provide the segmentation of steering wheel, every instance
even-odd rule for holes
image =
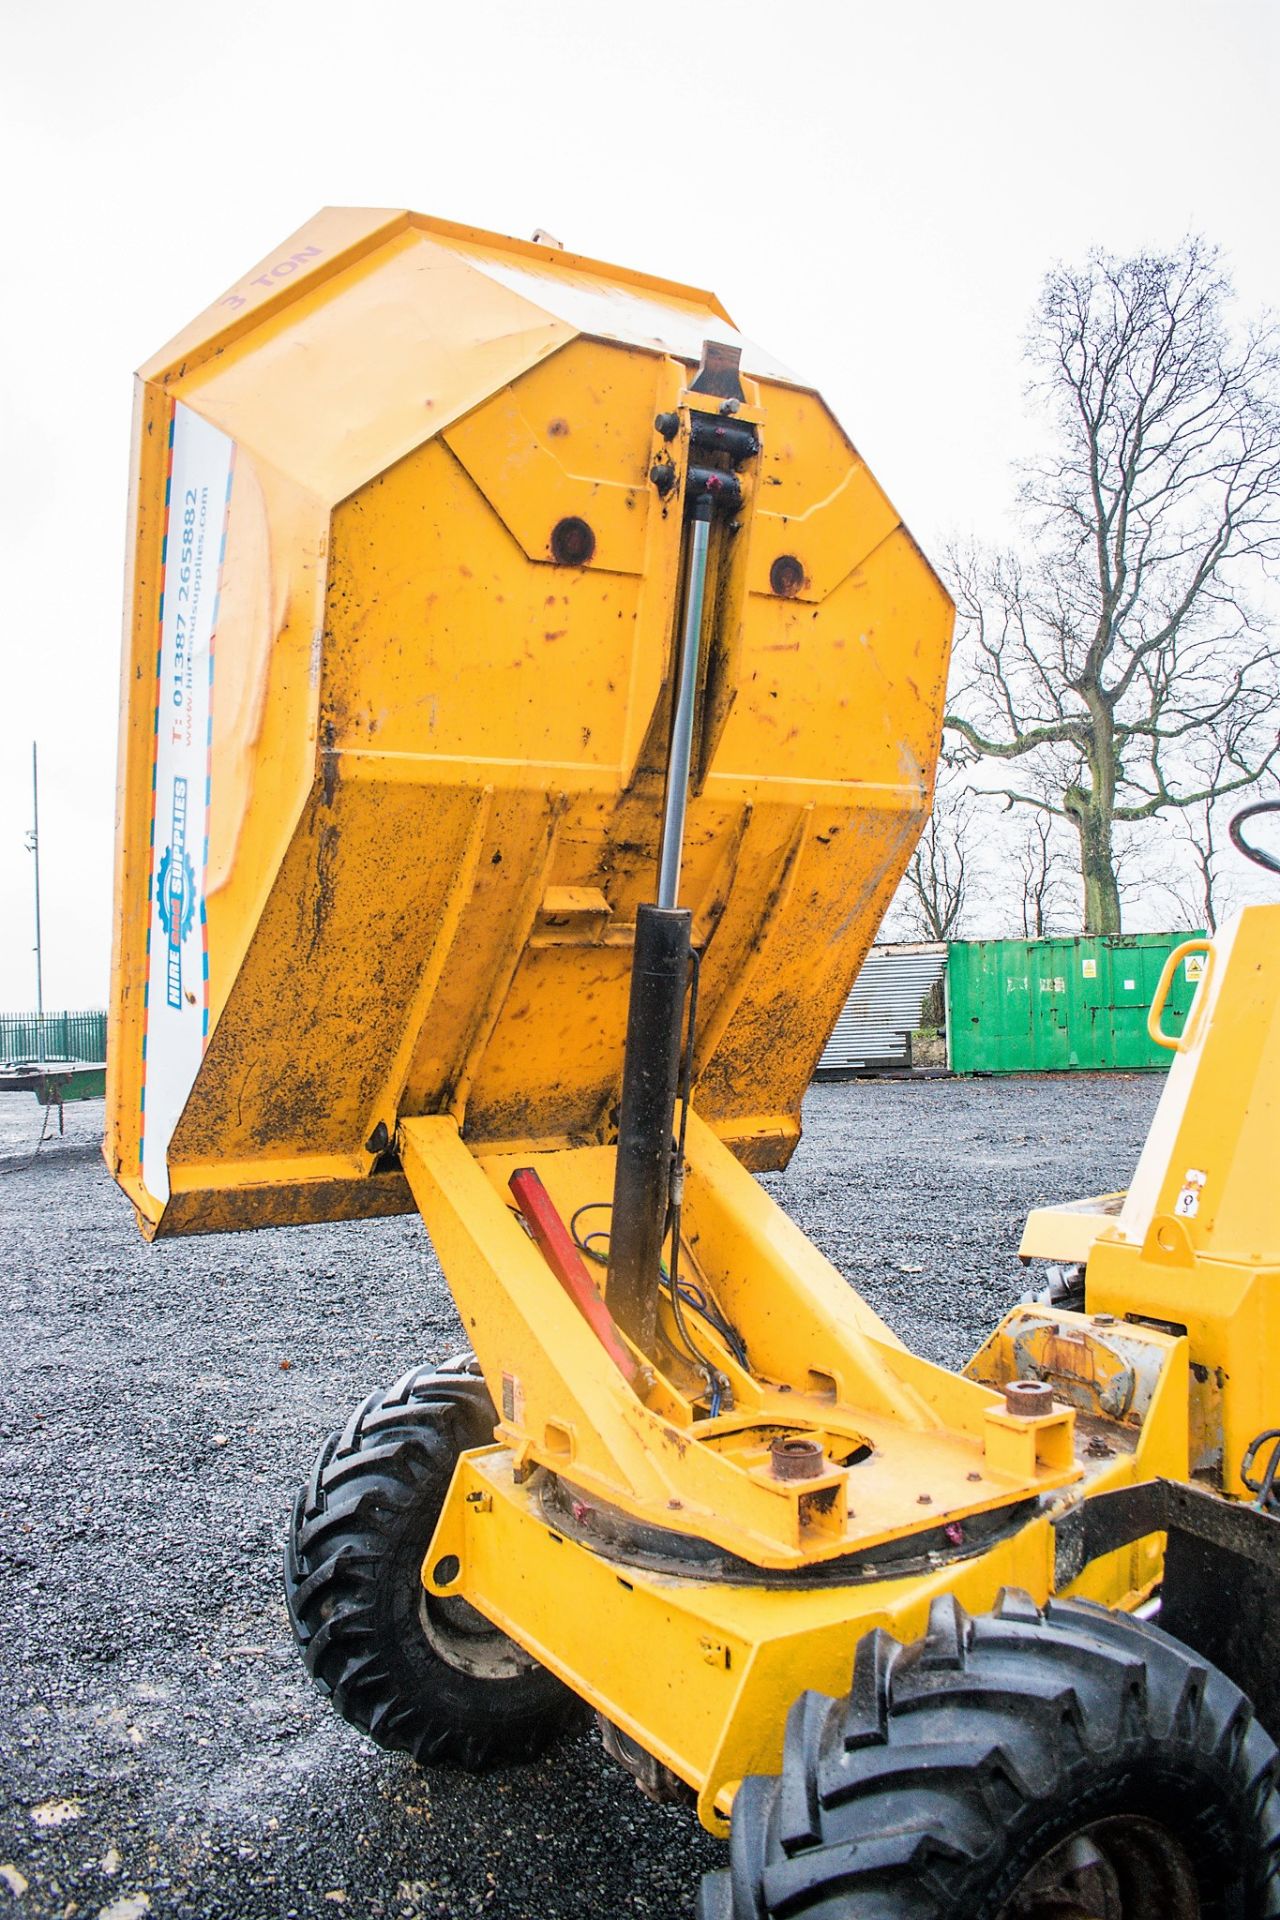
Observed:
[[[1280,812],[1280,800],[1269,800],[1255,803],[1242,809],[1234,815],[1229,826],[1229,836],[1232,843],[1246,858],[1272,872],[1280,873],[1280,857],[1253,844],[1246,840],[1241,830],[1245,822],[1260,815]]]

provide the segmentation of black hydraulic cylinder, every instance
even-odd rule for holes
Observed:
[[[661,1254],[670,1190],[673,1121],[681,1057],[685,999],[689,975],[691,916],[689,910],[642,904],[637,910],[610,1231],[607,1301],[613,1317],[644,1352],[652,1351],[655,1335]]]

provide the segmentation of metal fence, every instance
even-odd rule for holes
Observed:
[[[77,1060],[100,1063],[106,1058],[106,1011],[63,1011],[45,1013],[42,1020],[34,1013],[0,1014],[0,1064],[63,1060]]]

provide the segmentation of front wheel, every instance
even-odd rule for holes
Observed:
[[[1083,1602],[1053,1603],[1043,1613],[1022,1593],[1005,1590],[993,1615],[970,1619],[951,1595],[934,1601],[925,1638],[906,1648],[879,1630],[859,1644],[849,1699],[804,1693],[788,1716],[781,1776],[745,1780],[734,1804],[730,1868],[703,1881],[699,1920],[1092,1920],[1265,1920],[1280,1914],[1277,1880],[1280,1822],[1276,1749],[1237,1688],[1183,1645],[1152,1626]]]
[[[496,1420],[484,1383],[464,1361],[456,1371],[415,1370],[364,1403],[343,1430],[330,1435],[294,1505],[286,1550],[286,1596],[292,1627],[309,1671],[342,1716],[385,1748],[409,1752],[420,1764],[449,1761],[473,1770],[533,1757],[563,1730],[586,1723],[586,1710],[569,1690],[463,1600],[428,1596],[419,1573],[461,1452],[491,1443]]]

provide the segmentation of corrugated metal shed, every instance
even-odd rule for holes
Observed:
[[[817,1067],[818,1076],[909,1066],[908,1037],[920,1025],[923,1000],[945,973],[948,948],[943,942],[873,947],[860,971]]]

